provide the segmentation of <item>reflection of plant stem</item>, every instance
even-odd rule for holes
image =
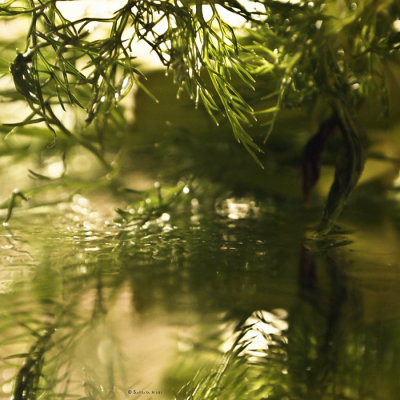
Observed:
[[[29,350],[28,356],[25,360],[25,363],[18,373],[15,382],[15,388],[13,396],[13,400],[31,400],[36,398],[39,380],[42,376],[42,371],[45,353],[54,345],[50,340],[55,331],[55,327],[49,327],[43,335],[39,336],[37,340]]]

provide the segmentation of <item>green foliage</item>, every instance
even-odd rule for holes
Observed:
[[[45,122],[54,133],[58,130],[70,137],[76,136],[59,120],[54,111],[54,105],[60,105],[64,111],[71,105],[86,109],[88,124],[100,113],[108,113],[129,90],[133,83],[143,86],[139,78],[145,77],[134,65],[134,39],[148,43],[164,65],[174,71],[177,83],[188,92],[196,102],[202,101],[208,112],[217,120],[215,114],[224,111],[232,126],[235,136],[252,154],[259,149],[244,129],[252,118],[253,111],[231,83],[231,73],[236,73],[249,87],[254,80],[247,71],[239,57],[239,48],[234,31],[220,16],[214,2],[209,2],[213,12],[211,20],[205,22],[200,1],[194,8],[190,1],[182,5],[175,2],[145,1],[127,1],[126,5],[112,15],[102,18],[93,18],[89,16],[72,21],[65,18],[59,8],[58,2],[52,1],[44,2],[32,0],[16,7],[12,1],[1,6],[1,16],[29,18],[31,25],[27,35],[26,50],[23,54],[18,53],[11,65],[10,69],[17,90],[28,101],[33,113],[24,121],[24,125]],[[106,34],[102,39],[92,40],[89,25],[94,22],[102,25]],[[227,3],[227,9],[247,15],[243,9]],[[163,34],[157,33],[157,29],[162,24],[169,26]],[[207,74],[209,82],[202,75],[204,70]],[[87,142],[79,143],[89,147]]]
[[[338,158],[335,179],[330,192],[320,228],[321,233],[329,232],[341,211],[348,196],[355,186],[363,170],[367,152],[367,141],[365,132],[356,110],[366,102],[375,105],[380,104],[380,113],[388,118],[389,102],[386,83],[386,63],[389,59],[398,61],[399,40],[398,25],[400,10],[398,4],[393,1],[377,2],[366,0],[352,2],[338,1],[290,2],[269,1],[265,2],[267,18],[264,26],[249,34],[254,39],[250,47],[262,57],[263,54],[269,56],[274,64],[273,69],[264,61],[259,65],[257,73],[272,72],[278,77],[277,104],[277,111],[283,107],[307,107],[312,111],[317,109],[319,122],[328,114],[334,114],[336,123],[343,136],[343,145],[342,156]],[[264,140],[272,133],[273,124],[271,123]],[[274,57],[268,49],[275,48]]]
[[[44,125],[54,136],[54,146],[61,134],[70,144],[82,146],[94,154],[107,170],[114,167],[104,154],[104,127],[110,122],[117,126],[121,116],[116,107],[134,85],[150,93],[143,84],[144,76],[135,60],[137,42],[147,43],[167,70],[172,70],[180,92],[184,90],[197,105],[201,105],[218,125],[222,117],[230,123],[234,136],[247,150],[259,164],[260,143],[249,134],[248,128],[256,123],[267,125],[264,142],[272,132],[279,111],[285,108],[307,107],[320,121],[329,114],[336,115],[338,127],[343,135],[345,157],[338,164],[337,172],[321,227],[321,231],[329,231],[362,172],[366,156],[366,135],[355,110],[371,99],[379,98],[381,115],[389,115],[389,104],[386,83],[387,60],[397,62],[400,45],[399,6],[396,1],[356,0],[352,2],[343,0],[288,1],[268,0],[247,3],[235,0],[220,1],[130,0],[114,12],[100,17],[87,15],[74,20],[68,19],[63,12],[63,2],[35,0],[9,1],[0,5],[0,17],[9,23],[20,20],[29,23],[23,52],[12,53],[8,47],[5,57],[10,64],[10,72],[17,92],[7,89],[2,91],[3,100],[13,102],[25,99],[32,112],[21,120],[3,127],[5,133],[17,133],[32,124],[42,129]],[[243,18],[243,29],[232,29],[227,11]],[[66,115],[75,115],[76,124],[72,129],[66,121]],[[1,59],[0,67],[4,74],[7,60]],[[107,133],[109,142],[114,140],[112,130]],[[93,24],[97,24],[96,31],[99,35],[92,32]],[[250,8],[257,4],[257,13]],[[93,121],[95,134],[89,126]]]

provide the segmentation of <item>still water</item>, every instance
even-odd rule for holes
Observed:
[[[0,305],[0,399],[7,399],[239,399],[398,399],[400,391],[400,268],[398,200],[379,197],[349,204],[340,232],[323,241],[309,239],[314,210],[306,210],[290,203],[258,202],[250,198],[225,197],[210,206],[192,198],[187,207],[170,214],[166,212],[143,223],[122,225],[95,210],[87,198],[76,195],[71,203],[16,213],[8,226],[1,227]]]

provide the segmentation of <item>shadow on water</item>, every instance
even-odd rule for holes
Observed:
[[[47,398],[112,399],[140,398],[150,399],[396,399],[400,390],[397,373],[400,367],[399,315],[398,311],[400,274],[387,257],[396,265],[396,256],[374,250],[366,257],[364,249],[372,244],[361,231],[339,234],[323,241],[307,240],[307,216],[300,209],[294,215],[270,206],[260,207],[255,200],[230,198],[220,201],[213,210],[193,202],[190,209],[137,226],[105,224],[88,211],[76,219],[76,207],[47,214],[29,215],[30,225],[26,227],[26,216],[16,217],[11,228],[3,228],[1,236],[2,256],[0,305],[0,398],[17,400]],[[369,278],[378,264],[380,272]]]

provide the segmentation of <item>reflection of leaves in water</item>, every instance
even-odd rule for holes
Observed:
[[[349,268],[349,262],[342,258],[347,252],[340,236],[336,244],[322,242],[312,248],[302,248],[301,264],[299,295],[289,309],[287,317],[280,309],[273,312],[258,311],[242,319],[234,333],[236,340],[229,349],[207,367],[198,370],[198,374],[180,389],[178,400],[215,399],[328,399],[356,400],[363,398],[372,400],[377,398],[390,400],[397,398],[398,381],[395,377],[400,364],[398,355],[400,343],[397,337],[391,335],[390,331],[398,332],[399,324],[393,321],[364,324],[359,294],[352,286],[347,284],[342,267]],[[196,357],[186,355],[195,363]],[[378,365],[381,371],[375,370]]]
[[[16,355],[8,357],[8,359],[16,358],[20,357],[25,359],[24,364],[20,369],[15,380],[15,388],[13,396],[14,399],[19,399],[23,400],[25,399],[36,398],[36,394],[41,390],[38,389],[39,385],[39,381],[43,372],[42,370],[44,361],[44,355],[51,350],[52,345],[50,341],[51,337],[54,332],[54,328],[50,328],[41,335],[39,335],[36,341],[29,350],[27,355]]]
[[[92,335],[93,330],[100,326],[106,315],[113,293],[107,293],[106,287],[109,283],[104,277],[100,266],[96,264],[97,255],[89,255],[79,264],[79,256],[75,257],[67,253],[69,245],[64,245],[58,248],[60,254],[54,254],[54,248],[44,241],[43,253],[46,257],[29,272],[30,277],[14,284],[8,292],[1,294],[0,301],[3,306],[1,312],[2,322],[0,326],[2,352],[7,355],[2,361],[1,370],[7,371],[15,400],[33,400],[39,398],[52,398],[56,396],[62,398],[76,397],[74,393],[81,392],[82,384],[86,395],[85,399],[114,399],[117,388],[112,378],[106,379],[100,378],[102,367],[97,374],[89,373],[89,365],[84,376],[77,376],[74,366],[77,348],[85,337]],[[113,359],[110,359],[105,369],[113,376]],[[84,250],[76,243],[78,256]],[[82,240],[82,245],[89,249],[87,240]]]
[[[287,317],[283,310],[277,310],[276,314],[264,311],[256,311],[240,324],[232,335],[235,339],[232,345],[226,353],[222,354],[210,372],[208,368],[199,371],[197,375],[181,388],[177,397],[179,399],[191,400],[210,399],[220,399],[281,398],[276,396],[284,395],[286,391],[286,383],[284,377],[286,375],[285,364],[287,357],[285,347],[287,340],[284,332],[287,328],[286,321],[278,316]]]
[[[101,399],[126,398],[126,390],[132,386],[124,359],[133,348],[140,347],[134,329],[143,329],[145,315],[156,321],[146,333],[154,342],[154,331],[162,332],[156,341],[172,332],[162,330],[162,319],[166,316],[170,328],[190,331],[164,372],[163,379],[166,396],[176,394],[177,399],[285,399],[360,399],[374,399],[382,392],[382,399],[392,400],[397,388],[396,372],[400,368],[398,331],[399,323],[371,322],[368,327],[363,321],[360,293],[347,282],[344,272],[352,266],[347,257],[357,260],[359,254],[348,251],[349,236],[344,234],[333,240],[309,241],[301,256],[301,269],[298,276],[299,236],[304,228],[269,211],[256,208],[258,218],[243,217],[243,202],[252,200],[230,198],[221,209],[205,212],[202,203],[181,208],[166,221],[152,215],[146,224],[131,222],[121,227],[109,226],[101,229],[87,223],[85,214],[67,231],[34,232],[29,238],[35,263],[1,295],[0,327],[2,359],[0,373],[7,371],[8,383],[13,383],[14,399],[62,398]],[[124,329],[129,337],[129,346],[117,335]],[[126,322],[134,314],[134,328]],[[110,318],[119,318],[118,325],[111,325]],[[374,388],[378,376],[382,383]],[[125,296],[125,303],[120,303],[121,295]],[[150,351],[146,341],[145,350]]]
[[[148,223],[144,225],[141,218],[134,218],[132,223],[123,230],[108,228],[111,232],[99,232],[84,221],[71,228],[76,231],[72,239],[69,229],[66,233],[49,230],[44,233],[30,235],[30,240],[33,245],[35,262],[28,272],[28,276],[22,276],[0,298],[2,304],[0,332],[5,345],[2,349],[8,358],[1,360],[1,370],[14,371],[10,381],[15,399],[35,399],[45,395],[67,398],[75,394],[85,395],[87,399],[116,398],[122,392],[120,374],[113,365],[118,358],[118,341],[113,348],[114,356],[107,361],[107,374],[99,372],[87,365],[84,374],[77,375],[76,355],[98,327],[106,323],[110,308],[123,290],[128,289],[133,299],[136,311],[140,313],[163,303],[163,307],[172,310],[179,304],[184,309],[194,296],[199,298],[198,309],[208,308],[213,310],[215,302],[224,302],[225,293],[215,299],[211,297],[205,302],[199,299],[209,297],[209,293],[203,290],[207,284],[235,286],[236,278],[226,281],[226,277],[231,273],[230,262],[239,255],[238,250],[245,249],[242,241],[236,237],[235,226],[240,226],[240,221],[226,225],[231,221],[220,217],[209,227],[200,228],[198,220],[193,221],[186,215],[175,219],[174,223],[158,219],[151,207],[149,216],[146,208],[142,214]],[[240,270],[244,267],[254,245],[262,247],[253,243],[240,256]],[[212,260],[219,265],[221,275],[216,274],[214,267],[202,270],[201,265]],[[162,199],[174,199],[183,192],[184,186],[177,191],[169,191]],[[80,356],[85,359],[89,350],[85,350]],[[204,254],[204,246],[210,250],[209,254]],[[93,340],[92,346],[96,348],[98,342]]]

